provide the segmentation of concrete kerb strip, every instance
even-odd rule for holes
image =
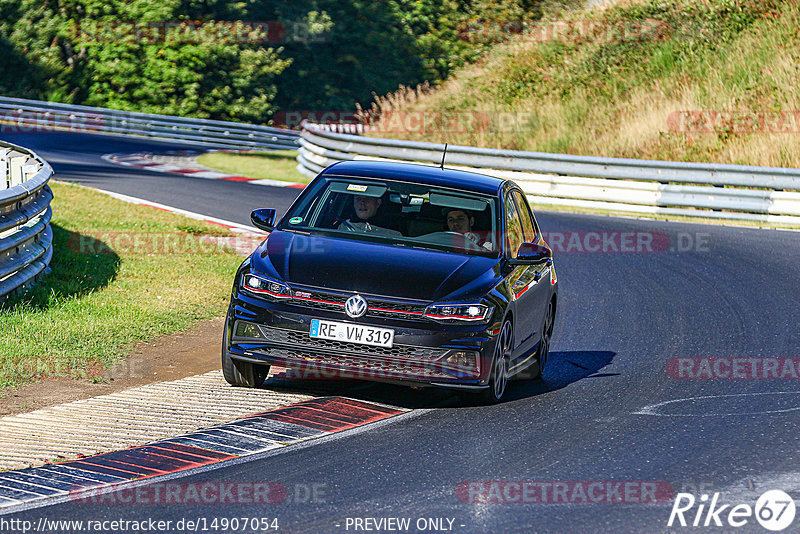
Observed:
[[[408,413],[406,409],[342,397],[313,397],[297,395],[296,399],[307,397],[303,400],[206,428],[122,450],[113,451],[56,464],[0,473],[0,513],[63,501],[70,498],[81,500],[80,494],[91,489],[93,494],[113,491],[135,484],[141,484],[140,479],[161,479],[232,460],[244,460],[271,454],[288,446],[328,437],[341,433],[351,433],[357,428]],[[271,391],[258,390],[268,397]],[[234,396],[237,388],[229,388]],[[93,429],[79,429],[91,433]]]
[[[4,434],[0,444],[0,467],[22,467],[43,464],[45,460],[67,459],[110,451],[121,446],[141,445],[152,441],[198,430],[210,424],[219,424],[244,416],[314,398],[310,395],[271,391],[262,389],[250,390],[228,387],[228,396],[213,395],[184,405],[176,398],[174,407],[183,413],[178,418],[165,411],[151,409],[151,403],[163,401],[165,387],[173,386],[181,390],[181,398],[188,396],[202,398],[203,393],[216,386],[226,386],[220,370],[201,375],[163,383],[158,386],[151,384],[88,399],[80,400],[24,414],[0,417],[0,427],[15,430]],[[47,441],[33,443],[28,439],[18,439],[24,433],[31,437],[40,436]],[[30,462],[20,462],[28,454]]]
[[[280,447],[231,458],[218,462],[199,466],[183,471],[168,473],[143,480],[110,484],[98,484],[90,488],[93,496],[101,499],[105,495],[124,490],[134,490],[137,486],[153,483],[164,483],[187,476],[210,472],[223,468],[227,468],[249,462],[267,459],[289,452],[348,438],[359,433],[377,431],[386,425],[421,416],[432,410],[430,409],[405,410],[396,415],[370,422],[366,424],[292,443],[290,447]],[[71,493],[17,503],[5,504],[0,496],[0,516],[57,504],[72,500],[80,499],[80,493]],[[59,476],[70,476],[76,478],[83,476],[95,476],[85,474],[64,464],[46,466],[38,469],[48,470],[52,473],[57,472]],[[376,406],[391,408],[391,406],[378,403],[370,403]],[[65,475],[60,472],[69,473]]]
[[[193,151],[172,151],[163,153],[175,160],[175,164],[153,162],[154,154],[148,152],[132,153],[111,153],[101,156],[106,161],[125,166],[140,168],[155,172],[175,174],[197,178],[223,180],[278,187],[304,188],[306,184],[277,180],[252,178],[239,175],[233,175],[204,168],[196,163],[195,158],[203,152]],[[181,159],[187,160],[181,163]]]

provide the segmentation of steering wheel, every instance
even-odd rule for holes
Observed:
[[[343,230],[353,232],[357,232],[360,230],[354,226],[351,222],[347,220],[343,220],[343,222],[342,220],[337,228],[339,230]]]
[[[444,233],[446,234],[460,237],[464,242],[465,244],[464,248],[469,250],[482,251],[486,250],[463,234],[459,232],[451,231],[445,231]]]

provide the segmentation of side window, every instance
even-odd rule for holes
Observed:
[[[511,195],[506,195],[504,202],[504,212],[506,232],[506,244],[509,256],[513,258],[516,257],[520,246],[524,240],[523,230],[515,202]]]
[[[524,242],[534,242],[538,233],[534,222],[533,222],[528,202],[524,196],[517,191],[513,191],[511,194],[518,210],[524,235]]]

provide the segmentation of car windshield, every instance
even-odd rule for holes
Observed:
[[[281,230],[339,236],[357,240],[385,242],[468,254],[496,256],[499,250],[496,203],[492,197],[470,192],[396,181],[359,178],[327,177],[315,183],[288,212],[277,227]]]

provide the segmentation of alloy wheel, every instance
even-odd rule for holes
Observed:
[[[553,310],[552,303],[549,303],[542,332],[542,337],[541,346],[539,352],[539,375],[541,376],[545,369],[548,359],[554,324]]]
[[[503,325],[501,332],[499,336],[493,362],[492,377],[492,385],[493,401],[498,403],[504,394],[508,381],[508,365],[511,349],[513,334],[510,321],[506,321]]]

